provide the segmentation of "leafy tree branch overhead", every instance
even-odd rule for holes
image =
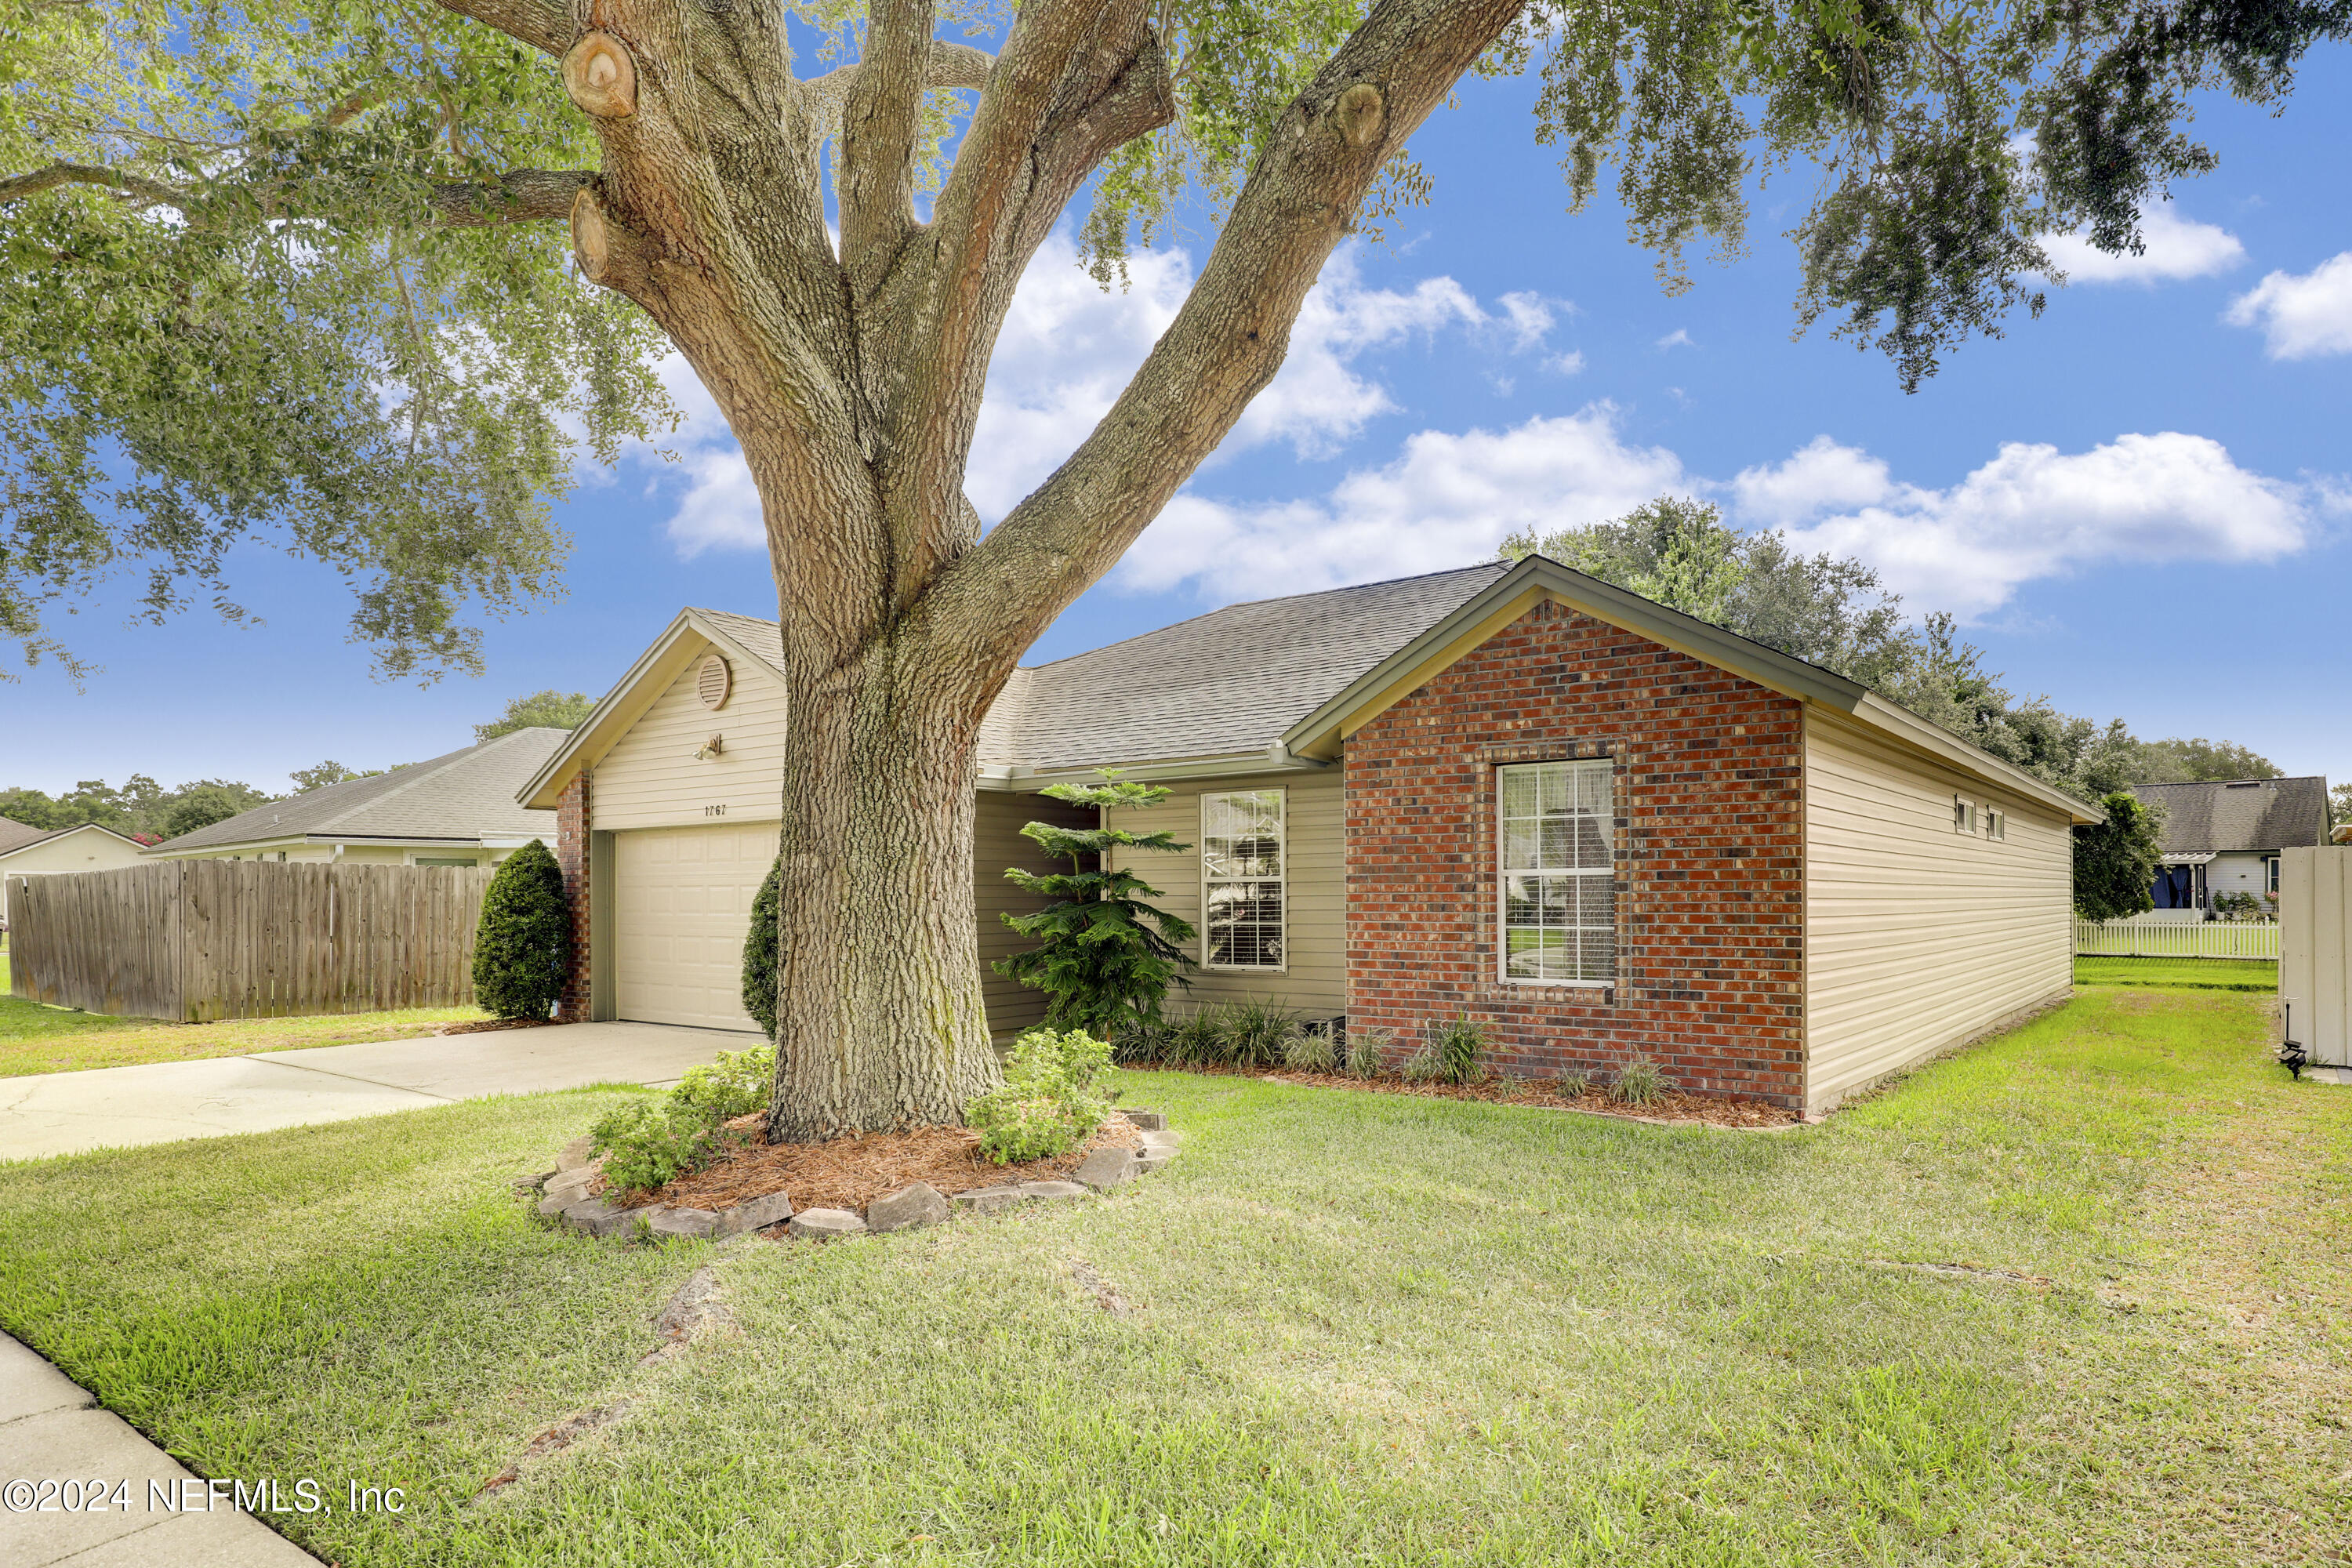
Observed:
[[[2143,204],[2211,158],[2184,130],[2200,89],[2276,99],[2311,41],[2343,32],[2352,0],[2023,0],[1953,7],[1926,0],[1031,0],[1003,15],[927,0],[450,0],[401,3],[2,0],[10,93],[1,127],[0,627],[31,655],[65,655],[43,612],[121,571],[142,576],[155,617],[201,596],[232,616],[228,552],[250,537],[320,558],[354,579],[354,630],[395,674],[478,666],[470,613],[501,613],[554,591],[564,549],[547,510],[583,456],[603,460],[668,416],[652,366],[667,346],[689,363],[730,422],[760,491],[778,589],[792,714],[783,784],[778,1135],[950,1118],[997,1078],[980,1006],[969,878],[977,724],[1030,641],[1122,554],[1276,373],[1304,300],[1333,247],[1374,215],[1426,190],[1405,152],[1414,129],[1473,72],[1539,76],[1534,135],[1560,147],[1571,206],[1595,195],[1603,168],[1670,287],[1693,244],[1744,245],[1746,192],[1773,169],[1820,169],[1822,194],[1794,235],[1805,269],[1799,315],[1885,349],[1911,386],[1952,346],[2030,303],[2042,236],[2083,226],[2108,249],[2131,247]],[[1088,258],[1107,276],[1193,191],[1223,219],[1192,292],[1121,397],[1056,471],[984,536],[962,486],[988,363],[1023,269],[1082,195]]]

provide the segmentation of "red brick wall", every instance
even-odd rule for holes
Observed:
[[[572,930],[571,969],[556,1014],[560,1022],[586,1022],[591,1018],[592,994],[591,819],[588,775],[583,772],[576,775],[559,798],[557,858],[563,876]]]
[[[1400,1048],[1415,1041],[1426,1022],[1465,1012],[1486,1025],[1500,1071],[1532,1078],[1577,1068],[1606,1074],[1638,1053],[1658,1061],[1680,1089],[1802,1105],[1802,720],[1798,703],[1712,666],[1553,604],[1541,605],[1349,739],[1346,754],[1349,1027],[1395,1030]],[[1599,756],[1612,758],[1618,964],[1616,984],[1606,991],[1505,984],[1499,980],[1496,768],[1500,763]]]

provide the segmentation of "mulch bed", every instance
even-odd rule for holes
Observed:
[[[977,1134],[965,1128],[943,1126],[843,1137],[818,1143],[768,1144],[761,1141],[762,1118],[755,1114],[725,1124],[735,1145],[709,1167],[677,1179],[657,1192],[614,1199],[631,1207],[652,1204],[713,1211],[780,1191],[787,1193],[795,1209],[838,1208],[862,1212],[870,1201],[921,1180],[945,1195],[1020,1182],[1066,1180],[1092,1151],[1108,1146],[1139,1147],[1140,1135],[1124,1117],[1114,1114],[1089,1142],[1069,1153],[1048,1159],[1001,1166],[981,1154]]]
[[[486,1019],[448,1024],[437,1027],[433,1031],[436,1036],[444,1036],[550,1026],[558,1021],[551,1019],[519,1019],[515,1020]]]
[[[1280,1068],[1189,1066],[1179,1068],[1150,1068],[1146,1070],[1177,1070],[1217,1076],[1245,1076],[1282,1084],[1580,1111],[1646,1121],[1700,1122],[1727,1128],[1760,1129],[1785,1127],[1803,1121],[1800,1112],[1769,1104],[1694,1095],[1670,1089],[1647,1104],[1634,1105],[1614,1100],[1601,1087],[1588,1087],[1580,1092],[1564,1092],[1559,1079],[1494,1078],[1478,1084],[1460,1085],[1409,1079],[1394,1075],[1372,1079]]]

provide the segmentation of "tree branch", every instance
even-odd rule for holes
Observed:
[[[0,178],[0,205],[7,205],[67,184],[89,184],[109,189],[140,199],[142,205],[184,208],[191,199],[185,191],[142,176],[111,169],[60,163],[20,175]]]
[[[496,182],[441,183],[433,187],[431,199],[439,225],[446,226],[489,226],[519,222],[567,217],[580,191],[596,177],[586,171],[519,170],[503,173]]]
[[[870,0],[864,56],[845,96],[839,142],[841,155],[838,192],[842,262],[849,276],[853,303],[871,298],[886,277],[912,225],[913,157],[918,132],[919,100],[928,68],[929,35],[936,16],[935,0]]]
[[[1114,406],[1067,460],[982,542],[941,569],[906,624],[910,637],[952,644],[971,673],[975,696],[992,694],[1033,637],[1116,561],[1222,439],[1279,368],[1299,309],[1330,252],[1348,231],[1380,170],[1519,11],[1522,0],[1383,0],[1284,114],[1280,130],[1259,155],[1204,269],[1177,317]]]
[[[569,7],[544,0],[435,0],[444,9],[482,24],[549,54],[561,57],[579,32]]]

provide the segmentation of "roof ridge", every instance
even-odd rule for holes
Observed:
[[[1075,652],[1039,665],[1020,667],[1036,670],[1049,669],[1075,659],[1089,658],[1240,609],[1330,596],[1376,588],[1389,587],[1465,573],[1494,569],[1507,570],[1511,563],[1484,562],[1459,567],[1338,586],[1298,594],[1270,596],[1256,600],[1238,601],[1216,607],[1190,617],[1126,637],[1113,643]]]

